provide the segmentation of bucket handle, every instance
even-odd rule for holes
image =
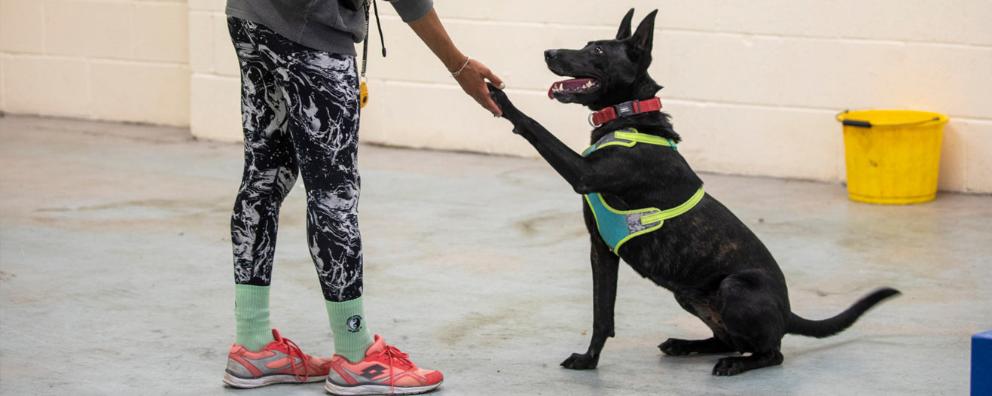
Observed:
[[[870,128],[874,125],[869,121],[855,120],[844,119],[841,121],[844,126],[862,127],[865,128]]]
[[[841,117],[849,112],[849,109],[837,114],[836,118],[845,126],[849,126],[867,128],[871,128],[877,126],[895,126],[914,125],[927,123],[941,121],[943,117],[937,116],[932,118],[919,121],[907,122],[877,123],[872,123],[871,121],[863,120],[846,119]]]

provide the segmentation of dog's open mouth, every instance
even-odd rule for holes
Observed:
[[[600,86],[597,80],[593,78],[574,78],[556,82],[551,85],[548,92],[548,97],[555,100],[556,96],[565,94],[572,95],[588,93],[596,90]]]

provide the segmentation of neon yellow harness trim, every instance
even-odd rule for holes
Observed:
[[[618,131],[606,135],[583,152],[583,156],[587,156],[593,152],[602,148],[613,146],[619,146],[628,148],[633,147],[638,143],[642,143],[670,147],[677,150],[677,146],[674,141],[654,135],[643,134],[632,128]]]
[[[658,213],[643,217],[641,220],[644,224],[671,219],[686,213],[695,207],[702,199],[705,195],[705,190],[701,187],[686,202],[676,207],[662,211]]]
[[[611,207],[600,193],[590,193],[583,196],[593,215],[600,235],[615,254],[619,254],[619,248],[628,241],[634,238],[660,229],[666,220],[680,216],[694,208],[702,199],[706,195],[702,187],[685,202],[673,208],[662,210],[653,207],[629,210],[621,210]],[[676,150],[676,145],[674,141],[653,135],[639,133],[636,129],[627,129],[608,134],[584,151],[582,156],[587,156],[600,149],[613,146],[629,148],[641,143],[669,147]]]

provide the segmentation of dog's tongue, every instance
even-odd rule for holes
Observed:
[[[591,78],[577,78],[573,79],[569,79],[556,82],[552,84],[548,91],[548,96],[550,99],[554,99],[554,93],[558,92],[571,93],[583,91],[589,88],[595,84],[595,80]]]

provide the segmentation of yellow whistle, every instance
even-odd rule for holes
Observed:
[[[366,81],[362,80],[360,84],[360,108],[364,108],[367,104],[369,99],[368,91],[368,87]]]

